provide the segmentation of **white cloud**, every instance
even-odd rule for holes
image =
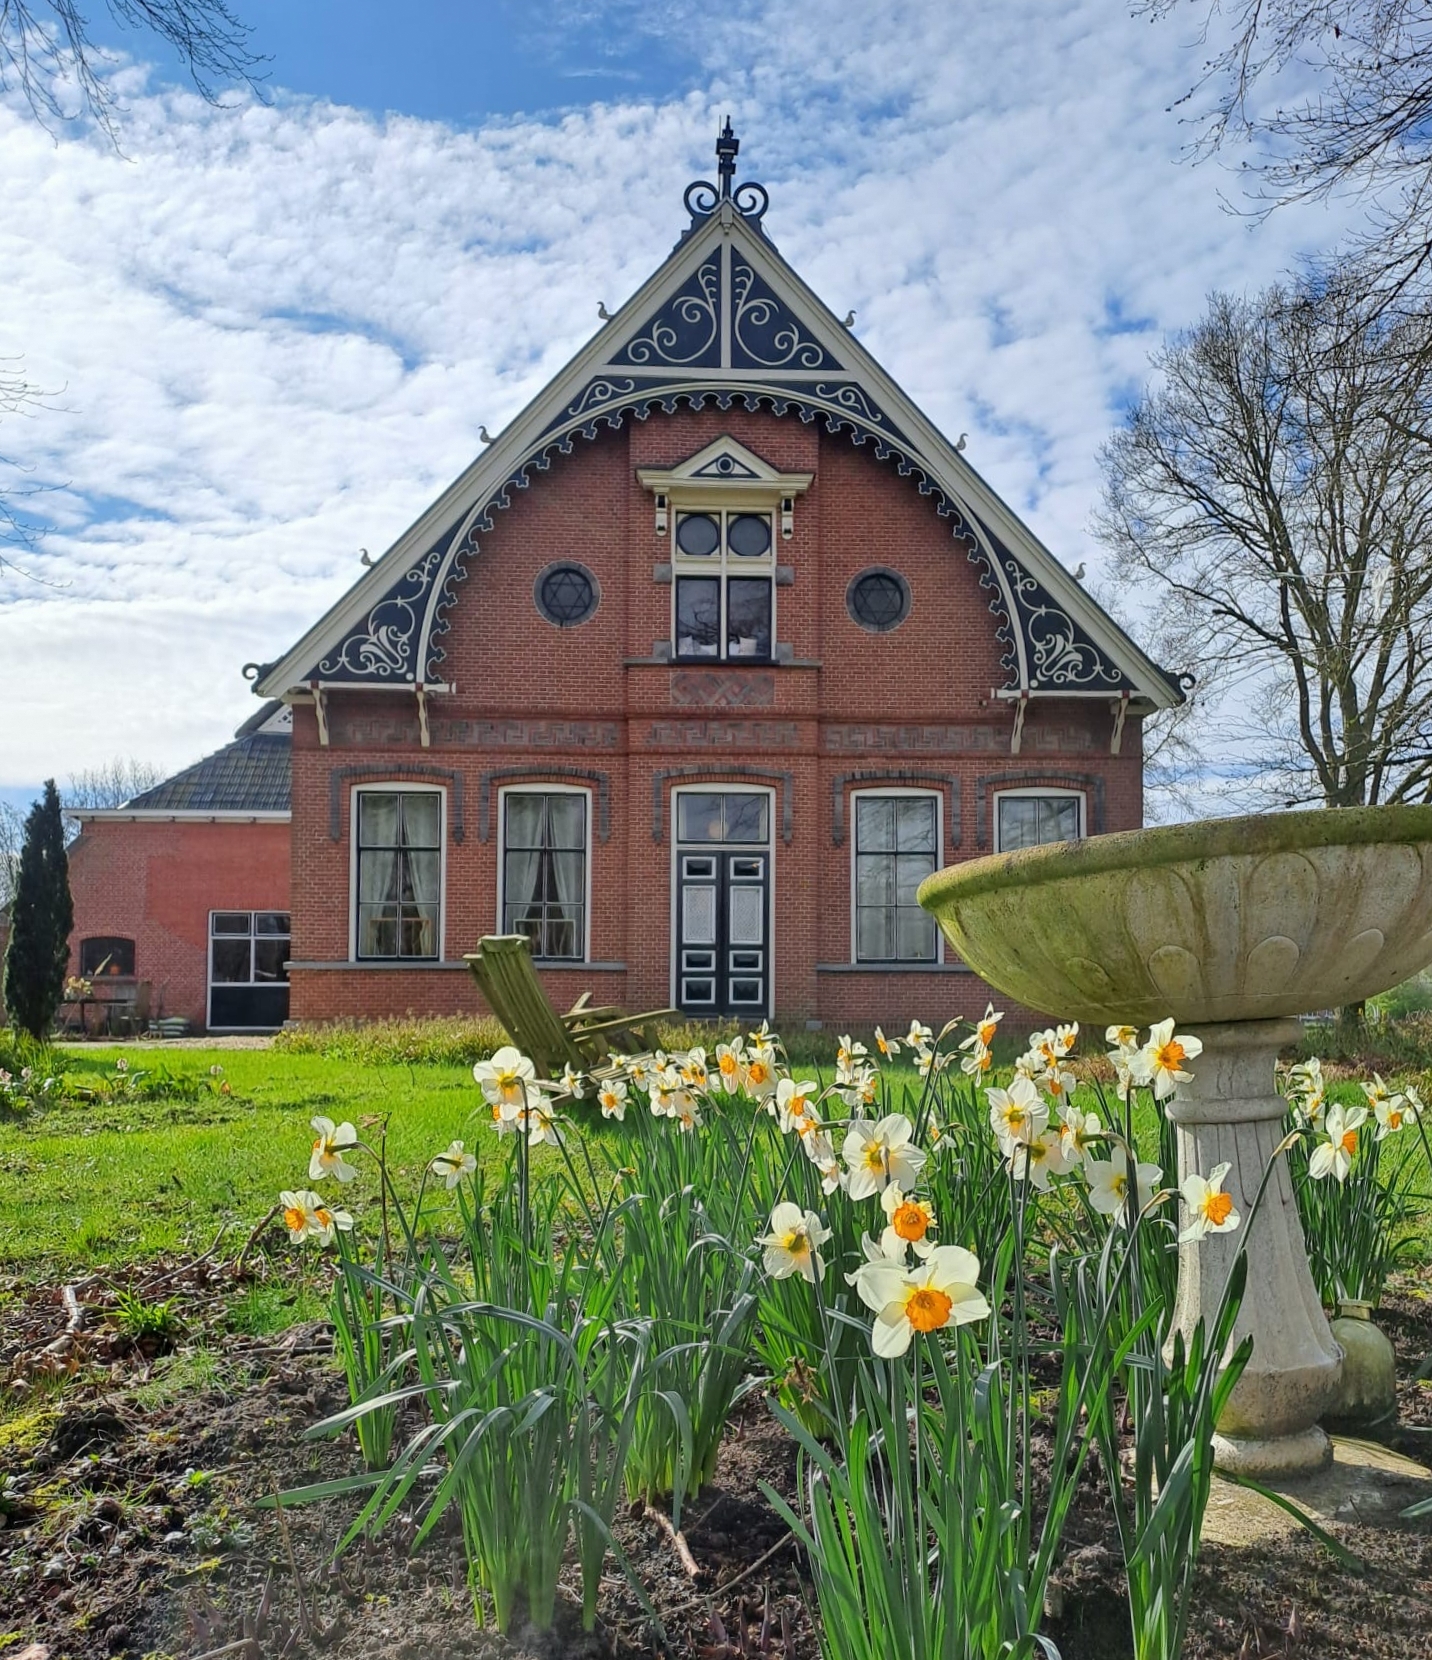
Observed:
[[[1304,249],[1329,245],[1341,222],[1316,208],[1253,225],[1223,210],[1226,174],[1176,163],[1185,134],[1167,110],[1197,64],[1172,28],[1135,23],[1103,0],[1051,11],[1036,0],[978,9],[934,0],[833,9],[819,0],[780,0],[738,15],[711,36],[711,90],[658,104],[597,105],[545,121],[499,121],[473,132],[293,99],[217,110],[186,94],[151,90],[133,69],[121,157],[92,137],[51,138],[13,109],[0,108],[0,354],[23,352],[28,378],[58,391],[53,412],[0,429],[0,451],[61,490],[47,503],[58,528],[27,563],[61,590],[0,573],[0,707],[27,714],[0,727],[0,784],[65,773],[124,752],[176,765],[221,742],[252,706],[237,671],[244,659],[274,657],[356,579],[358,548],[383,549],[473,457],[480,423],[496,431],[592,333],[598,298],[615,307],[664,256],[681,224],[680,189],[709,163],[717,114],[734,111],[750,169],[772,188],[769,228],[784,252],[837,311],[856,306],[859,334],[946,431],[970,431],[969,457],[1068,563],[1097,559],[1084,530],[1097,489],[1096,450],[1161,332],[1194,320],[1210,287],[1261,285]]]

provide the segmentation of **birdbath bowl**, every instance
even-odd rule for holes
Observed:
[[[1297,1015],[1361,1000],[1399,983],[1432,961],[1432,807],[1383,807],[1273,814],[1113,834],[973,860],[936,872],[918,894],[962,959],[1002,993],[1034,1009],[1102,1028],[1106,1023],[1148,1024],[1171,1016],[1205,1046],[1168,1108],[1177,1129],[1179,1177],[1229,1162],[1226,1190],[1245,1219],[1282,1134],[1284,1106],[1273,1085],[1278,1050],[1298,1039]],[[1236,1231],[1181,1246],[1174,1326],[1187,1336],[1201,1317],[1211,1322],[1239,1245],[1247,1245],[1250,1272],[1233,1344],[1252,1333],[1253,1355],[1220,1421],[1215,1453],[1221,1466],[1273,1479],[1323,1468],[1332,1452],[1317,1420],[1335,1399],[1342,1356],[1314,1289],[1285,1159],[1280,1159],[1245,1242]]]

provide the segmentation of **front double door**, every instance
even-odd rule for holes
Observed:
[[[770,897],[769,798],[762,792],[683,793],[677,801],[676,886],[676,1000],[682,1011],[694,1016],[764,1016],[770,1008]]]

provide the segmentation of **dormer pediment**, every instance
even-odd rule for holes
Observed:
[[[782,473],[729,435],[723,435],[672,469],[638,468],[638,479],[644,487],[660,496],[702,499],[716,496],[731,497],[753,505],[776,505],[781,498],[790,499],[808,490],[815,476],[809,472]]]

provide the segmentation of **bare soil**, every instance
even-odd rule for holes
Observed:
[[[174,1296],[184,1321],[176,1352],[121,1337],[111,1315],[117,1282],[95,1274],[64,1299],[62,1288],[0,1283],[0,1376],[14,1375],[0,1440],[0,1656],[38,1643],[51,1660],[94,1660],[115,1655],[254,1660],[342,1655],[344,1660],[590,1660],[661,1653],[641,1604],[615,1562],[609,1564],[597,1631],[581,1631],[573,1582],[552,1632],[516,1631],[505,1639],[476,1622],[458,1537],[442,1528],[413,1553],[414,1517],[334,1558],[356,1504],[344,1498],[276,1513],[255,1503],[274,1491],[359,1470],[353,1440],[306,1441],[308,1426],[347,1402],[322,1323],[258,1339],[228,1329],[235,1286],[227,1272],[202,1263],[151,1266],[135,1276],[148,1296]],[[641,1510],[619,1517],[617,1538],[666,1632],[666,1652],[683,1660],[817,1660],[804,1559],[759,1489],[763,1481],[794,1497],[797,1466],[791,1444],[756,1397],[733,1418],[713,1484],[688,1506],[682,1532],[697,1574],[685,1567],[668,1528]],[[1259,1548],[1208,1547],[1203,1555],[1186,1660],[1282,1655],[1333,1660],[1432,1660],[1432,1531],[1335,1523],[1332,1531],[1365,1565],[1350,1572],[1305,1533]],[[1068,1528],[1047,1628],[1065,1660],[1115,1660],[1131,1654],[1117,1543],[1097,1470],[1089,1470]],[[1412,1376],[1432,1347],[1428,1281],[1407,1279],[1379,1318],[1399,1349],[1404,1424],[1427,1459],[1418,1427],[1432,1429],[1432,1388]]]

